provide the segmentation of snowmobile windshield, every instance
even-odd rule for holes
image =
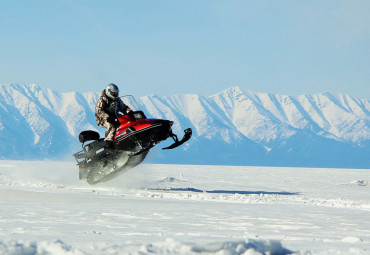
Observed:
[[[130,95],[126,95],[121,97],[120,97],[124,104],[128,106],[132,111],[141,111],[141,110],[137,102],[134,97],[135,96]]]

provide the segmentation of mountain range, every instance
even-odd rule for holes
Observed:
[[[186,145],[171,151],[163,151],[159,149],[172,142],[166,141],[159,145],[149,155],[146,162],[158,163],[229,165],[292,166],[311,167],[370,168],[370,100],[357,98],[346,94],[326,92],[313,95],[290,96],[255,92],[238,87],[233,87],[208,97],[192,94],[168,96],[150,95],[137,98],[138,104],[148,117],[174,120],[174,132],[180,136],[185,128],[189,127],[193,128],[193,137]],[[40,87],[34,84],[10,84],[0,86],[0,159],[72,159],[72,154],[82,148],[77,137],[81,131],[89,129],[104,134],[104,130],[97,127],[94,116],[94,108],[100,92],[79,93],[75,92],[63,93]]]

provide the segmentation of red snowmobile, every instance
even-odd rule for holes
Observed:
[[[163,149],[172,149],[181,145],[190,139],[193,131],[189,128],[184,130],[184,137],[180,140],[172,131],[173,122],[169,120],[155,119],[148,119],[140,109],[136,101],[133,96],[125,96],[121,98],[133,111],[125,115],[117,111],[115,121],[116,129],[113,146],[107,146],[106,142],[100,136],[98,132],[90,130],[84,131],[79,134],[79,140],[82,144],[82,151],[73,154],[79,167],[79,179],[86,179],[89,184],[95,184],[111,180],[119,174],[140,164],[145,158],[151,148],[170,137],[174,140],[173,144]]]

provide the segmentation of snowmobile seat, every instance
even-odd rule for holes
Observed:
[[[84,142],[90,141],[99,140],[100,136],[98,132],[90,130],[86,130],[88,131],[84,131],[79,134],[79,141],[82,143],[86,143]]]

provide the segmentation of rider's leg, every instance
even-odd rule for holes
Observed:
[[[111,123],[107,121],[106,121],[102,123],[101,122],[100,126],[105,128],[108,130],[105,133],[105,139],[103,140],[108,141],[113,141],[115,132],[115,126]]]

